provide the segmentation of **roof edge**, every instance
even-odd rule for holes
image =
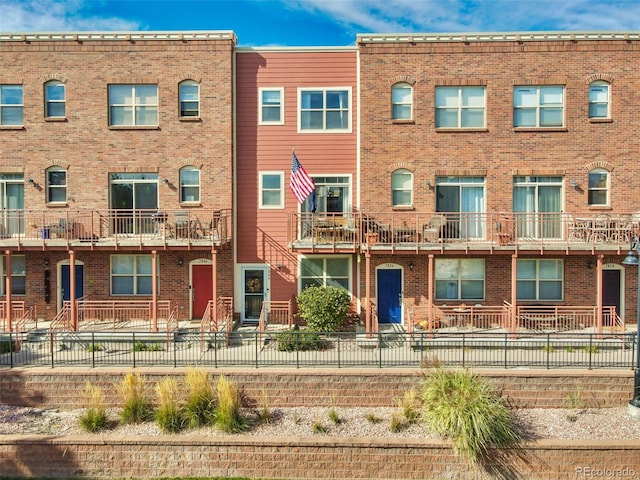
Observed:
[[[470,43],[475,42],[506,42],[551,41],[608,40],[620,40],[624,41],[635,40],[640,40],[640,31],[630,31],[593,32],[585,31],[540,31],[538,32],[475,32],[453,33],[385,33],[357,34],[356,39],[358,44],[367,43],[421,43],[454,42]]]
[[[26,32],[22,33],[0,32],[0,41],[16,41],[20,42],[37,41],[141,41],[146,41],[150,40],[154,41],[197,40],[232,40],[235,46],[237,43],[237,38],[234,32],[230,30],[222,30],[220,31],[151,31],[147,32],[133,31],[86,32]]]

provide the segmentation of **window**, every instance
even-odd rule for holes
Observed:
[[[200,171],[197,167],[189,166],[187,167],[183,167],[180,171],[180,202],[200,202]]]
[[[392,120],[412,120],[412,87],[407,83],[402,83],[398,83],[392,86],[391,92],[392,110]]]
[[[157,85],[110,85],[108,90],[109,92],[109,124],[112,126],[158,126],[158,96]]]
[[[58,167],[51,167],[46,172],[46,195],[48,203],[66,203],[67,199],[67,171]]]
[[[527,86],[527,87],[514,87],[514,127],[560,127],[564,125],[564,86]]]
[[[542,260],[526,259],[517,259],[517,281],[516,292],[518,300],[562,300],[563,294],[563,261],[558,259],[546,259]]]
[[[44,86],[45,110],[45,117],[50,118],[64,118],[66,114],[66,95],[65,86],[62,82],[55,80],[47,82]]]
[[[11,291],[12,295],[26,295],[26,278],[25,255],[11,255],[11,281],[12,279]],[[2,256],[2,285],[0,285],[0,294],[5,295],[6,293],[6,256]]]
[[[122,172],[122,173],[109,173],[110,189],[110,208],[114,210],[111,225],[112,234],[150,234],[155,233],[157,226],[154,215],[158,207],[158,173],[140,173]]]
[[[284,176],[284,172],[259,172],[259,188],[260,192],[259,201],[259,208],[269,209],[270,208],[284,208],[284,197],[283,192]]]
[[[485,234],[485,221],[486,223],[484,196],[485,190],[484,177],[437,176],[436,181],[436,213],[446,213],[446,223],[443,228],[444,235],[448,238],[484,238]]]
[[[300,281],[302,290],[310,286],[331,286],[341,288],[350,291],[350,257],[333,257],[307,257],[301,259],[301,270]]]
[[[485,87],[478,87],[436,87],[436,128],[485,128]]]
[[[513,208],[516,217],[517,231],[518,238],[541,239],[561,239],[563,234],[562,221],[562,192],[563,180],[560,176],[515,176],[513,182]]]
[[[111,295],[152,295],[152,255],[113,255],[111,258]]]
[[[18,126],[23,125],[23,85],[0,85],[0,126]]]
[[[605,119],[610,118],[610,91],[609,84],[603,81],[597,81],[590,84],[589,91],[589,118],[596,119]]]
[[[485,265],[483,259],[436,259],[435,266],[435,296],[437,300],[482,300],[484,297],[484,275]]]
[[[593,206],[607,206],[609,203],[609,173],[607,170],[598,168],[590,171],[588,175],[588,205]]]
[[[200,116],[199,101],[199,84],[192,80],[187,80],[179,83],[179,99],[180,117],[193,117],[197,118]]]
[[[398,169],[393,172],[391,177],[392,191],[392,205],[395,207],[408,206],[412,206],[412,192],[413,174],[409,170],[403,169]]]
[[[325,213],[336,214],[340,213],[351,212],[350,177],[346,176],[312,176],[315,184],[315,212],[320,213]],[[311,195],[301,204],[301,212],[312,212]]]
[[[334,131],[339,130],[346,131],[350,131],[350,88],[344,89],[325,89],[303,90],[299,90],[299,103],[300,107],[299,116],[299,131]]]
[[[260,116],[259,121],[260,124],[267,124],[280,125],[284,124],[284,88],[259,88],[259,99],[260,103],[259,108],[259,112]]]

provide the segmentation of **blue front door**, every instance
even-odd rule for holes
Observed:
[[[62,287],[61,297],[63,302],[70,300],[70,265],[61,265],[61,289]],[[75,293],[76,299],[84,296],[84,266],[81,264],[76,264],[75,267]]]
[[[379,323],[401,323],[402,319],[401,300],[401,269],[377,269],[377,279],[378,319]]]

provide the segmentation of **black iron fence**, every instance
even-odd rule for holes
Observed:
[[[0,337],[0,368],[36,366],[56,368],[73,366],[86,367],[116,366],[135,367],[166,366],[180,367],[189,366],[227,367],[231,366],[256,367],[332,367],[337,368],[360,367],[407,367],[416,368],[434,366],[517,368],[583,368],[587,369],[610,368],[633,369],[635,355],[636,333],[615,334],[540,333],[515,336],[509,333],[473,333],[383,332],[368,336],[363,333],[315,333],[303,331],[289,331],[278,333],[241,332],[228,333],[187,333],[161,334],[126,332],[89,332],[45,333],[32,338],[8,334]]]

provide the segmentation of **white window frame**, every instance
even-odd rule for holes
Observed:
[[[517,260],[516,289],[518,301],[564,301],[564,259],[534,259],[522,258]],[[545,282],[560,282],[560,298],[541,298],[541,287]],[[549,279],[540,278],[540,265],[544,262],[553,262],[556,264],[556,268],[560,273],[560,278],[547,278]],[[535,298],[522,298],[518,293],[518,288],[522,282],[535,282]],[[535,262],[535,278],[522,278],[521,279],[519,269],[521,262]]]
[[[351,133],[352,129],[352,87],[306,87],[298,89],[298,133]],[[346,93],[348,98],[346,107],[330,108],[327,107],[327,94],[334,93]],[[303,115],[306,113],[315,113],[322,112],[322,128],[303,128]],[[327,115],[331,113],[341,113],[347,116],[347,126],[344,128],[327,128]],[[303,95],[306,93],[322,93],[322,108],[303,108]]]
[[[12,295],[25,296],[26,294],[26,255],[14,255],[11,256],[11,264],[12,272],[11,276],[12,280]],[[6,255],[3,255],[0,264],[1,275],[0,276],[2,283],[0,286],[0,295],[6,295]],[[18,277],[22,279],[22,287],[19,291],[18,289],[19,284],[14,281]]]
[[[152,272],[148,273],[138,273],[138,258],[144,257],[153,259],[152,255],[148,254],[136,254],[132,255],[128,254],[116,254],[110,256],[110,270],[109,274],[110,292],[110,296],[142,296],[147,297],[152,296],[152,292],[144,293],[138,293],[138,278],[145,277],[149,277],[151,280],[151,285],[153,285],[152,276]],[[129,293],[114,293],[113,282],[115,277],[131,277],[132,279],[133,292]],[[125,257],[133,259],[133,272],[129,273],[122,273],[118,274],[114,273],[114,260],[118,257]],[[159,294],[159,284],[160,278],[159,265],[156,263],[156,283],[158,292]],[[156,262],[159,260],[156,257]]]
[[[200,86],[198,82],[190,79],[189,80],[185,80],[179,83],[178,88],[179,111],[178,113],[180,118],[185,119],[196,119],[200,118]],[[183,98],[184,93],[183,91],[183,87],[196,87],[196,100]],[[195,110],[184,107],[187,104],[194,104],[197,106]],[[186,111],[188,114],[184,114]]]
[[[24,126],[24,88],[22,84],[0,84],[0,126]],[[5,94],[3,90],[11,88],[19,88],[20,92],[20,103],[6,103],[6,99]],[[7,123],[3,121],[4,115],[4,111],[8,109],[15,109],[20,111],[20,118],[19,123]]]
[[[298,283],[298,291],[303,291],[303,286],[307,287],[312,285],[319,286],[332,286],[345,289],[352,296],[353,278],[352,257],[347,255],[332,255],[328,256],[314,255],[300,256],[299,266]],[[347,275],[332,277],[327,273],[327,262],[332,262],[334,261],[345,261],[347,269]],[[303,275],[303,266],[305,261],[317,261],[322,260],[322,271],[320,275]],[[345,285],[332,280],[332,278],[341,279],[347,284],[347,288]]]
[[[284,182],[285,175],[283,171],[261,171],[259,174],[259,180],[258,191],[259,189],[258,206],[261,209],[284,209]],[[272,188],[264,185],[266,177],[278,177],[279,181],[279,188]],[[278,197],[278,202],[273,204],[267,203],[265,201],[265,194],[273,193],[277,191]]]
[[[407,169],[403,168],[395,169],[391,174],[391,193],[392,207],[413,207],[413,172]],[[409,187],[399,186],[401,187],[395,185],[395,179],[401,177],[409,176]],[[396,193],[401,194],[409,192],[409,199],[408,203],[396,203]]]
[[[67,202],[68,174],[67,170],[61,167],[51,167],[46,170],[45,174],[46,186],[46,202],[52,204],[66,204]],[[64,173],[64,183],[59,184],[51,182],[50,173],[54,172],[59,173]],[[64,192],[64,200],[52,200],[52,195],[50,194],[54,191],[60,191]]]
[[[611,85],[605,81],[600,80],[592,82],[589,86],[589,119],[611,119]],[[592,113],[592,108],[596,108],[603,105],[606,107],[606,115],[597,115]],[[606,99],[598,98],[596,89],[602,89],[606,89]]]
[[[258,89],[259,105],[259,125],[284,125],[285,123],[284,115],[285,107],[284,87],[262,87]],[[264,93],[277,92],[279,97],[278,102],[265,102]],[[264,113],[268,110],[275,110],[278,110],[278,120],[266,120]]]
[[[44,83],[44,114],[45,118],[66,118],[66,87],[64,83],[58,80],[52,80]],[[60,99],[50,98],[50,87],[61,87],[62,91],[62,98]],[[62,105],[63,111],[61,115],[50,114],[50,107],[53,107],[55,105]]]
[[[109,126],[118,127],[157,127],[159,124],[159,90],[157,84],[109,84],[108,89],[109,117]],[[155,87],[156,103],[136,103],[136,87]],[[117,104],[112,101],[112,88],[124,88],[128,86],[131,90],[131,102],[127,103]],[[132,123],[114,123],[113,114],[113,109],[131,109],[131,115]],[[155,123],[139,123],[137,112],[141,108],[155,110]]]
[[[398,82],[391,87],[391,116],[392,120],[409,121],[413,119],[413,86],[406,82]],[[402,114],[408,110],[408,115],[404,115]],[[408,90],[408,94],[404,93]]]
[[[200,203],[201,199],[201,170],[193,165],[188,165],[181,168],[179,172],[180,203],[188,203],[186,204]],[[198,178],[197,183],[187,183],[184,178],[182,174],[186,172],[197,172]],[[191,191],[195,191],[196,194],[193,199],[188,199],[187,192],[187,188]]]
[[[514,128],[563,128],[565,125],[565,85],[543,85],[541,86],[531,85],[525,86],[515,86],[513,92],[513,124]],[[542,120],[544,113],[553,110],[561,110],[561,123],[543,123]],[[554,102],[550,102],[546,103],[542,98],[546,92],[549,92],[553,89],[560,89],[562,98],[560,103]],[[535,112],[535,124],[518,124],[519,112],[524,112],[531,111]],[[516,101],[518,97],[518,92],[525,92],[535,95],[534,101],[531,105]]]
[[[609,206],[610,200],[610,173],[608,170],[601,168],[596,168],[589,171],[588,176],[588,195],[587,199],[589,206]],[[604,187],[596,186],[592,186],[592,174],[600,176],[604,174],[606,178]],[[592,192],[605,192],[605,203],[596,203],[592,202]]]
[[[448,259],[436,259],[434,281],[435,279],[435,286],[434,295],[436,300],[441,301],[480,301],[484,300],[486,292],[486,264],[484,259],[480,258],[452,258]],[[481,281],[482,287],[482,295],[479,297],[467,296],[463,295],[465,281],[477,283]],[[482,277],[469,277],[467,278],[463,277],[464,264],[470,264],[470,262],[482,265]],[[456,263],[455,269],[458,276],[447,276],[439,275],[444,264],[453,265],[451,264]],[[452,284],[452,289],[455,289],[455,296],[447,295],[439,295],[440,287],[442,283]],[[448,292],[448,285],[446,288]]]
[[[470,86],[440,86],[435,88],[436,122],[436,128],[441,129],[481,129],[486,128],[486,86],[478,85]],[[465,121],[465,114],[473,110],[482,111],[482,125],[467,125]],[[473,90],[482,90],[482,105],[468,104],[465,100],[465,93]],[[440,125],[439,114],[446,111],[456,112],[456,126],[444,125]],[[439,97],[446,92],[455,93],[455,95],[447,95],[443,103],[439,103]]]

